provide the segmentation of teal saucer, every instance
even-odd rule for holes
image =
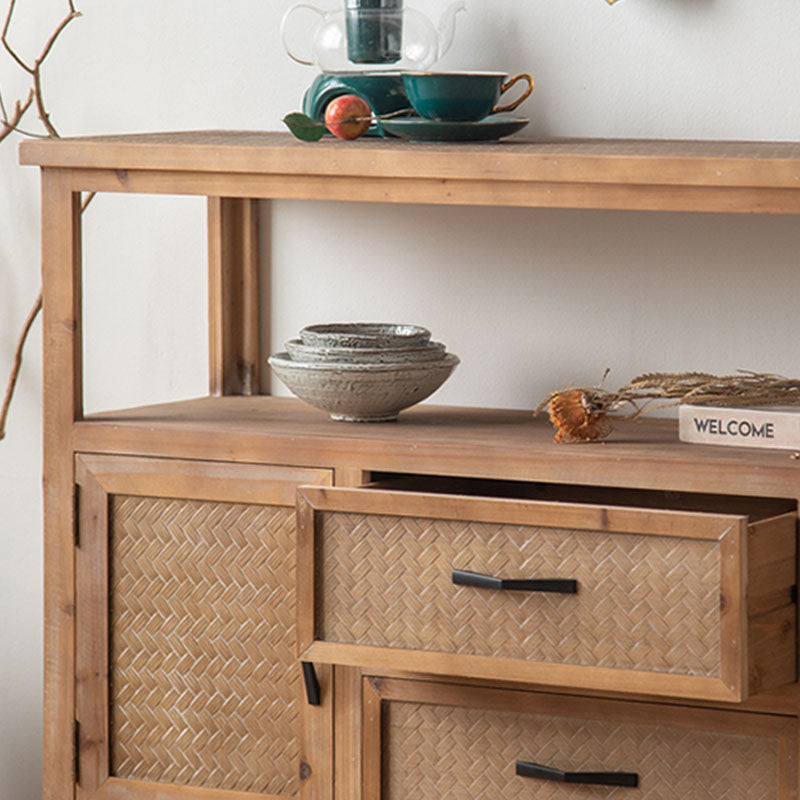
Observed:
[[[399,117],[380,121],[380,125],[384,133],[413,141],[456,141],[460,142],[477,141],[494,141],[510,135],[522,129],[529,123],[528,119],[509,115],[495,114],[478,121],[436,121],[418,117]]]

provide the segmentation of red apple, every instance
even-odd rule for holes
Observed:
[[[372,112],[370,107],[364,99],[356,95],[350,94],[336,97],[327,106],[325,112],[325,125],[332,134],[341,139],[354,139],[364,135],[372,123]]]

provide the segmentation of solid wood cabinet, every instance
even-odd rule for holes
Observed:
[[[623,796],[715,800],[789,800],[797,797],[797,511],[800,498],[800,462],[785,452],[681,444],[673,421],[625,423],[604,446],[555,446],[547,423],[520,412],[425,405],[408,410],[392,425],[343,424],[292,399],[257,396],[259,362],[257,202],[272,198],[800,214],[800,144],[555,140],[465,145],[377,141],[300,143],[282,134],[211,132],[29,141],[21,145],[22,162],[42,167],[45,370],[44,384],[45,634],[44,796],[49,800],[237,800],[299,797],[305,800],[454,800],[458,798]],[[92,191],[207,195],[208,199],[210,396],[86,416],[82,400],[81,193]],[[547,779],[588,773],[637,773],[637,787],[579,786]],[[555,579],[562,592],[544,592],[507,582]]]

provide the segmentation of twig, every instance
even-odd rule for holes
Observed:
[[[31,72],[31,70],[28,66],[9,45],[7,39],[8,31],[15,7],[16,3],[16,0],[10,0],[0,40],[8,53],[21,68],[27,72]]]
[[[33,82],[33,94],[39,114],[39,118],[50,136],[59,137],[58,133],[51,121],[45,106],[41,78],[41,68],[50,53],[58,38],[71,21],[82,15],[75,8],[73,0],[68,0],[68,12],[56,27],[46,42],[40,54],[30,66],[8,42],[8,32],[16,4],[16,0],[10,0],[0,40],[6,51],[19,67],[31,75]]]
[[[19,130],[19,124],[25,113],[31,105],[34,99],[34,90],[31,89],[24,103],[17,101],[15,104],[15,109],[12,117],[8,118],[4,105],[2,107],[2,128],[0,128],[0,142],[15,130]]]
[[[26,340],[35,319],[42,307],[42,290],[40,289],[38,296],[26,319],[16,345],[13,364],[0,414],[0,441],[5,437],[5,426],[11,402],[19,375],[22,362],[23,351]]]

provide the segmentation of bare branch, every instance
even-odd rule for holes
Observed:
[[[39,114],[39,118],[50,136],[58,138],[59,134],[51,122],[49,113],[46,110],[44,103],[41,81],[40,63],[37,63],[37,66],[33,73],[34,87],[34,96]]]
[[[16,345],[13,364],[0,414],[0,441],[5,437],[5,426],[11,402],[19,375],[22,362],[22,356],[25,342],[35,319],[42,307],[42,290],[40,289],[38,296],[26,319]]]
[[[44,47],[40,55],[35,62],[35,69],[38,69],[39,65],[46,59],[59,36],[71,21],[78,17],[82,16],[81,12],[75,10],[71,0],[69,3],[71,11],[65,16],[51,35]]]
[[[10,0],[0,41],[13,60],[24,70],[29,73],[33,73],[33,68],[26,64],[22,59],[10,45],[7,38],[8,31],[17,0]]]
[[[32,88],[24,104],[17,100],[14,113],[10,119],[6,115],[5,107],[2,108],[2,127],[0,127],[0,142],[8,136],[12,131],[19,130],[18,126],[23,116],[31,105],[34,99],[34,92]]]
[[[16,0],[10,0],[0,40],[6,51],[18,65],[33,77],[33,92],[40,120],[50,136],[58,137],[58,133],[51,121],[45,106],[41,78],[41,68],[59,37],[66,27],[76,18],[83,15],[75,9],[74,0],[68,0],[68,12],[55,28],[47,40],[40,54],[32,66],[26,63],[11,45],[8,40],[8,32],[16,4]]]

